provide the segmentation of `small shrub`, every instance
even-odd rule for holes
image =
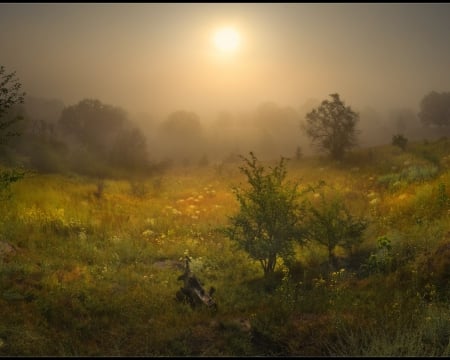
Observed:
[[[341,197],[336,196],[327,200],[322,192],[319,206],[310,206],[308,210],[309,214],[305,227],[308,240],[312,240],[318,242],[326,247],[328,251],[328,259],[330,268],[336,269],[338,267],[337,260],[334,251],[339,244],[350,252],[354,246],[362,242],[362,236],[367,224],[364,218],[354,217],[349,211],[347,207],[344,203]]]
[[[392,139],[392,145],[397,146],[404,151],[405,151],[408,141],[408,139],[402,135],[400,134],[396,134],[398,135],[394,135]]]
[[[391,240],[386,236],[382,236],[377,239],[377,247],[376,252],[371,254],[365,263],[361,266],[361,270],[362,274],[366,276],[379,273],[385,274],[392,271],[393,260]]]

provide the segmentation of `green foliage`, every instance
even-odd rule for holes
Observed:
[[[379,176],[377,180],[379,184],[387,186],[393,186],[403,181],[407,183],[422,182],[433,179],[439,174],[439,170],[436,166],[432,165],[412,165],[397,173],[392,173]]]
[[[408,141],[408,139],[401,134],[397,134],[392,136],[392,145],[397,146],[404,151],[406,148]]]
[[[16,132],[11,130],[16,123],[23,118],[16,116],[9,118],[6,116],[15,105],[23,103],[25,94],[20,91],[22,85],[16,77],[16,72],[8,73],[7,74],[4,66],[0,66],[0,144],[5,144],[9,137],[20,135]]]
[[[11,131],[15,124],[22,119],[20,116],[6,117],[13,107],[24,102],[25,93],[21,93],[20,90],[22,85],[16,77],[15,72],[7,74],[6,75],[4,66],[0,66],[0,145],[4,145],[10,137],[20,135],[15,131]],[[11,184],[23,178],[25,174],[23,171],[14,169],[8,169],[4,170],[0,169],[0,199],[3,200],[8,199],[11,195],[9,191]]]
[[[21,179],[25,176],[25,172],[17,169],[6,169],[0,171],[0,200],[4,200],[9,198],[11,195],[10,190],[10,186],[14,183]]]
[[[393,268],[393,259],[391,240],[386,236],[382,236],[377,239],[377,247],[376,252],[371,254],[365,263],[361,265],[361,270],[363,274],[367,276],[372,274],[381,273],[385,274],[391,272]]]
[[[340,99],[339,94],[335,93],[330,95],[334,101],[324,100],[318,108],[313,110],[306,115],[306,122],[304,126],[306,133],[317,146],[322,150],[326,151],[331,155],[332,159],[338,160],[342,160],[345,152],[356,145],[356,125],[359,120],[359,115],[352,110],[349,106],[345,106],[344,102]]]
[[[367,223],[364,218],[354,217],[350,212],[341,197],[337,195],[330,199],[326,199],[324,193],[320,193],[319,205],[310,205],[308,219],[306,223],[306,228],[307,238],[326,246],[328,253],[329,266],[337,267],[336,258],[334,252],[335,248],[339,245],[351,251],[354,246],[361,243],[363,233],[367,226]]]
[[[273,168],[267,174],[264,167],[258,163],[256,156],[250,151],[250,159],[243,157],[246,166],[240,167],[241,172],[246,175],[250,189],[233,188],[240,207],[239,212],[230,218],[231,226],[226,229],[226,234],[248,253],[250,257],[260,262],[266,276],[274,272],[278,255],[287,260],[293,253],[293,240],[300,241],[303,235],[300,230],[299,223],[302,213],[302,208],[298,201],[299,197],[296,184],[288,186],[283,183],[286,177],[287,172],[284,158]]]

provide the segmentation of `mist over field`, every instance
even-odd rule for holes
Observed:
[[[0,356],[331,356],[450,356],[450,24],[450,3],[379,4],[231,3],[227,4],[159,3],[3,3],[0,12]]]
[[[6,35],[0,40],[3,66],[17,72],[29,99],[25,104],[31,117],[54,122],[64,107],[72,106],[85,99],[97,99],[103,103],[125,109],[130,120],[139,126],[145,134],[150,157],[156,160],[173,157],[196,161],[206,153],[212,160],[220,160],[231,153],[255,150],[265,157],[292,156],[299,145],[305,154],[313,153],[298,126],[306,113],[333,93],[339,93],[344,102],[360,114],[361,146],[368,146],[389,142],[393,132],[405,132],[409,137],[418,138],[424,136],[417,117],[421,100],[431,91],[447,91],[450,81],[448,70],[450,52],[447,40],[449,6],[445,4],[102,4],[1,4],[0,29]],[[191,113],[191,130],[180,145],[180,140],[161,131],[161,126],[175,112]],[[220,48],[214,38],[217,31],[230,26],[237,32],[236,49]]]

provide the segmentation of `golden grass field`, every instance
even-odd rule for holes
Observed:
[[[450,140],[443,139],[428,143],[416,142],[405,152],[391,145],[354,151],[342,165],[323,158],[314,157],[288,161],[288,178],[305,186],[324,180],[331,191],[341,194],[352,212],[370,219],[363,243],[351,254],[337,250],[344,261],[342,268],[329,273],[323,265],[327,259],[326,250],[317,244],[296,247],[296,265],[289,269],[281,260],[270,283],[263,279],[262,268],[220,232],[240,206],[230,188],[234,185],[246,186],[244,177],[239,171],[240,163],[171,168],[163,173],[139,180],[101,180],[72,175],[47,175],[31,173],[13,185],[10,199],[2,201],[0,215],[0,356],[202,356],[277,355],[330,356],[337,355],[450,356],[450,318]],[[194,309],[175,300],[175,294],[182,284],[176,279],[183,271],[180,264],[186,254],[192,258],[192,269],[206,287],[215,286],[218,311],[213,313],[207,309]],[[391,248],[381,247],[377,242],[383,236],[389,240]],[[98,193],[100,182],[105,187]]]

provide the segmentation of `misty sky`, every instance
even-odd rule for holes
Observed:
[[[144,112],[164,115],[175,110],[195,111],[200,114],[222,110],[239,111],[251,110],[264,101],[273,101],[282,106],[292,106],[297,109],[310,98],[322,100],[337,91],[346,103],[357,109],[368,105],[375,108],[404,107],[418,108],[421,99],[430,91],[450,91],[450,4],[403,3],[395,4],[301,4],[241,4],[237,3],[223,4],[147,4],[143,3],[15,4],[1,3],[0,8],[0,63],[9,71],[15,70],[28,95],[60,99],[69,106],[85,98],[96,98],[105,103],[120,106],[131,112]],[[214,32],[222,26],[233,26],[240,35],[241,44],[234,54],[221,54],[212,42]]]

